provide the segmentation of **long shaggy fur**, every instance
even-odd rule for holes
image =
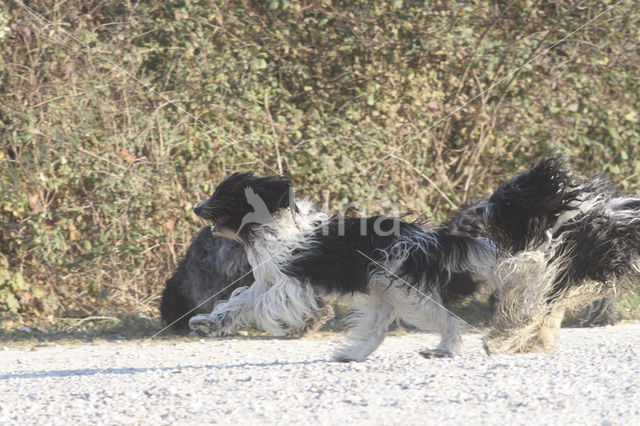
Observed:
[[[211,312],[216,301],[228,299],[235,288],[250,285],[253,281],[253,276],[243,248],[236,242],[226,239],[213,236],[210,230],[208,226],[201,230],[187,250],[185,256],[172,276],[167,282],[163,292],[160,310],[161,316],[165,324],[172,324],[172,328],[177,331],[188,330],[188,322],[191,317],[200,313]],[[230,283],[235,283],[230,287],[225,289]]]
[[[185,256],[172,276],[167,282],[162,297],[160,311],[163,322],[177,332],[190,331],[188,324],[191,317],[212,311],[216,303],[227,300],[237,288],[245,288],[255,281],[244,249],[238,242],[213,235],[209,226],[205,227],[198,234],[186,252]],[[299,335],[319,329],[326,321],[333,317],[333,309],[331,305],[319,299],[320,312],[313,318],[309,319],[303,326],[292,331],[291,335]]]
[[[441,305],[442,294],[450,290],[447,286],[453,272],[469,271],[490,277],[496,255],[495,247],[489,240],[454,236],[442,231],[429,231],[415,225],[384,217],[360,218],[336,218],[317,211],[307,202],[293,202],[288,182],[280,177],[258,178],[246,173],[232,175],[220,184],[210,199],[199,205],[195,213],[211,222],[214,233],[238,240],[244,247],[256,281],[250,287],[236,289],[227,302],[218,303],[210,314],[198,315],[189,322],[191,329],[210,335],[231,334],[239,325],[253,323],[275,335],[282,335],[303,324],[318,313],[317,297],[351,294],[359,295],[361,301],[351,323],[348,344],[334,356],[338,361],[361,361],[377,348],[386,334],[389,324],[396,319],[409,323],[421,329],[435,329],[441,333],[441,343],[436,349],[423,351],[424,356],[449,356],[460,352],[459,322]],[[272,218],[258,223],[246,223],[246,216],[264,217],[248,194],[256,193]]]
[[[481,197],[471,197],[446,221],[441,224],[441,228],[453,234],[471,237],[494,238],[482,216],[485,204],[489,203],[490,195]],[[592,206],[598,205],[604,200],[619,196],[617,190],[611,181],[603,175],[596,175],[580,184],[580,191],[587,196],[580,197],[583,201],[579,208],[565,211],[563,216],[554,221],[554,227],[567,222],[570,217],[574,217],[584,209],[588,210]],[[577,325],[583,327],[590,327],[616,324],[620,320],[614,308],[612,297],[604,297],[587,305],[576,317]],[[467,282],[465,288],[475,288],[479,286],[477,279],[468,272],[462,272],[454,275],[451,285]],[[500,296],[497,289],[491,296],[490,301],[497,306]],[[517,254],[520,250],[513,245],[511,249],[513,254]]]
[[[587,181],[581,181],[563,169],[558,159],[552,158],[533,165],[530,169],[515,176],[500,187],[480,210],[494,235],[513,255],[499,262],[496,268],[497,285],[503,294],[495,315],[492,330],[484,340],[488,353],[508,353],[538,351],[547,352],[554,349],[559,328],[566,309],[573,308],[613,294],[638,278],[638,257],[640,253],[640,197],[616,197],[616,190],[605,177],[597,176]],[[539,200],[540,204],[533,205],[528,198]]]

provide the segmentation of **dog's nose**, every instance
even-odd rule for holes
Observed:
[[[488,202],[488,203],[483,204],[476,208],[475,211],[475,215],[481,218],[486,219],[486,218],[491,216],[491,212],[493,208],[493,204],[492,202]]]
[[[204,208],[205,202],[202,202],[200,203],[193,208],[194,212],[197,216],[202,217],[202,215],[204,212]]]

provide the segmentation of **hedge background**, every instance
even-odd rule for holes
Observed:
[[[26,3],[56,25],[40,21],[13,0],[0,0],[0,328],[97,316],[156,318],[161,288],[201,225],[190,210],[194,204],[209,195],[218,180],[238,169],[272,174],[256,158],[291,175],[298,188],[335,211],[341,204],[354,201],[363,204],[370,215],[379,212],[384,201],[440,221],[469,195],[485,194],[507,176],[541,156],[558,149],[581,175],[605,171],[625,193],[640,193],[640,135],[638,131],[640,91],[640,2],[626,0],[516,73],[516,69],[612,5],[613,1],[518,0],[510,1],[334,1],[181,1],[177,2],[31,1]],[[149,86],[151,91],[64,34],[60,27]],[[446,115],[501,80],[505,79],[455,114]]]

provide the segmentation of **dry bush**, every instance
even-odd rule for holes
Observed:
[[[608,172],[625,191],[638,192],[640,138],[637,131],[640,84],[638,80],[640,4],[627,0],[564,42],[552,45],[606,8],[601,1],[424,1],[268,1],[161,2],[33,1],[28,4],[56,25],[44,23],[10,0],[0,0],[0,168],[0,308],[6,323],[100,315],[124,317],[141,314],[154,317],[161,288],[199,226],[190,208],[210,193],[216,182],[232,171],[252,169],[260,173],[271,172],[258,161],[290,174],[298,188],[322,202],[321,192],[328,189],[331,209],[354,200],[375,214],[384,201],[441,220],[468,195],[486,193],[507,175],[542,155],[560,149],[580,173]],[[153,89],[148,89],[62,33],[61,27]],[[514,69],[552,46],[551,50],[513,74]],[[449,112],[475,98],[469,105],[449,116]]]

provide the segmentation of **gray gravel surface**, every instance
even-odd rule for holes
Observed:
[[[435,346],[438,337],[424,334],[388,337],[381,348],[363,363],[342,364],[329,361],[331,352],[340,341],[339,334],[324,338],[288,339],[250,338],[131,342],[26,348],[4,348],[0,353],[0,424],[108,424],[229,423],[398,424],[640,424],[640,324],[627,324],[596,329],[562,329],[556,352],[549,355],[536,354],[487,356],[482,352],[479,334],[465,334],[463,355],[452,359],[427,360],[417,354],[417,349]]]

